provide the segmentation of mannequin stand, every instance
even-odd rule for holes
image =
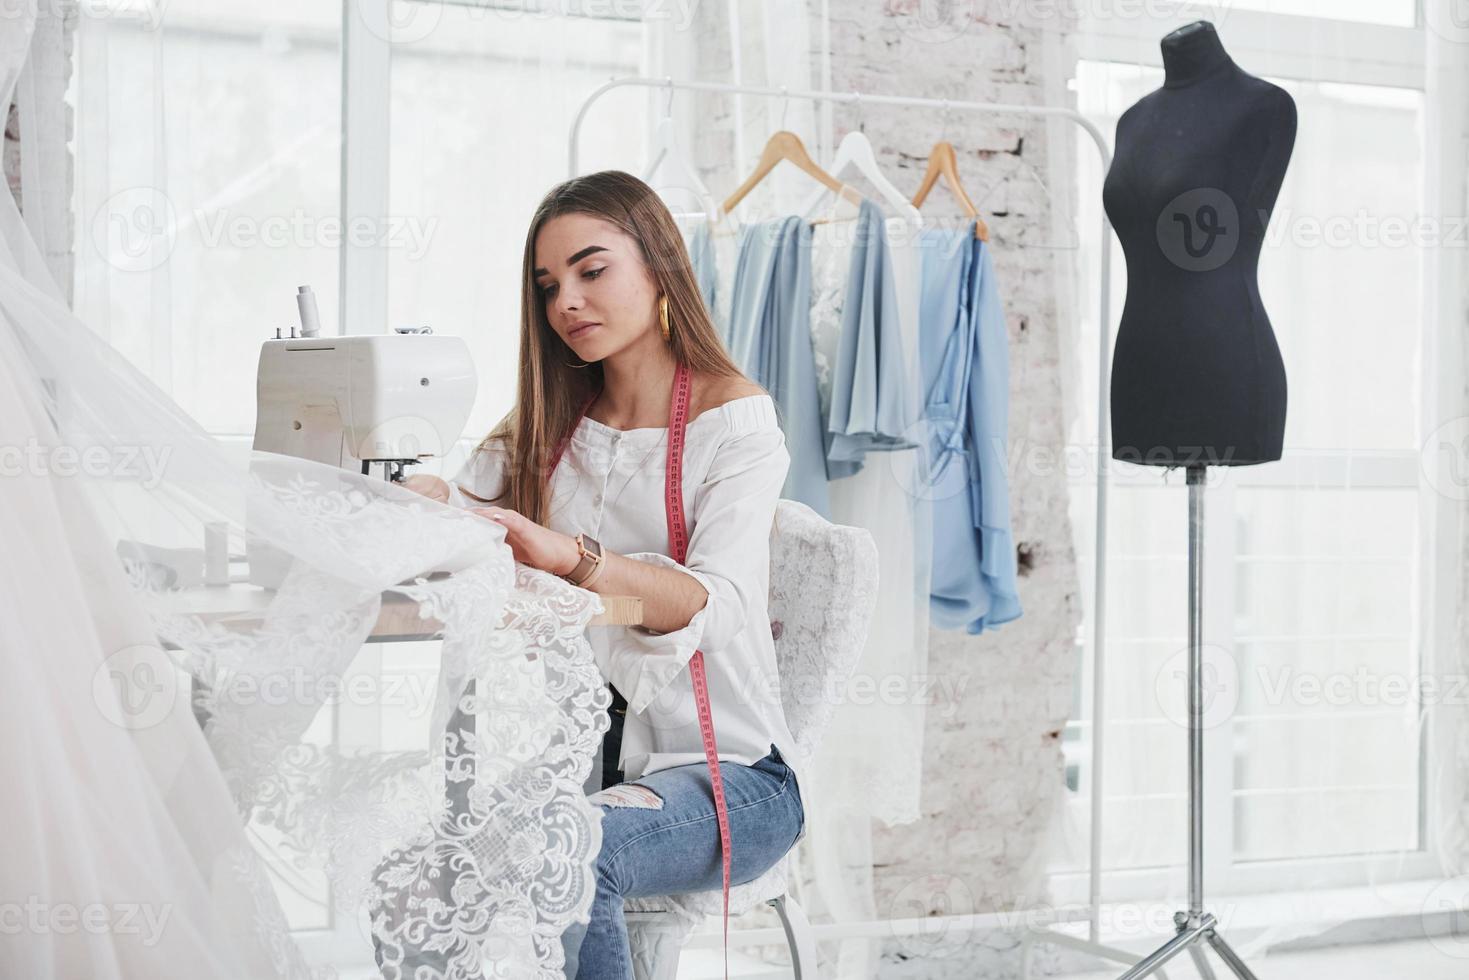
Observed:
[[[1189,605],[1188,624],[1189,810],[1189,909],[1175,913],[1176,935],[1124,973],[1118,980],[1139,980],[1157,970],[1178,953],[1188,950],[1203,980],[1215,980],[1199,940],[1206,941],[1240,980],[1257,980],[1256,976],[1216,930],[1216,917],[1203,909],[1203,764],[1202,603],[1203,501],[1206,467],[1197,463],[1186,468],[1189,497],[1188,575]]]

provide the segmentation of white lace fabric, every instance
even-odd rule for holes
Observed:
[[[857,208],[849,206],[850,215],[837,220],[834,207],[825,222],[814,225],[811,238],[811,292],[810,325],[813,353],[822,418],[829,419],[834,369],[837,362],[853,242],[850,227]]]

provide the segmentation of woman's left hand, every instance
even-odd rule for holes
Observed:
[[[507,540],[516,561],[559,575],[568,574],[576,565],[580,555],[574,538],[539,525],[513,510],[491,506],[469,509],[474,513],[495,521],[507,529]]]

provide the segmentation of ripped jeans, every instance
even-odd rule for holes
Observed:
[[[721,889],[722,865],[717,819],[705,762],[661,770],[630,783],[621,783],[591,797],[602,809],[602,843],[597,862],[597,888],[587,927],[575,923],[563,937],[568,975],[581,980],[628,980],[633,977],[622,899]],[[753,880],[774,865],[792,846],[804,826],[804,814],[796,779],[772,744],[770,754],[750,766],[720,762],[731,829],[731,886]]]

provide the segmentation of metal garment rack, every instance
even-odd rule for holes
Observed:
[[[1093,668],[1089,866],[1088,941],[1082,941],[1066,934],[1047,931],[1046,941],[1086,951],[1130,965],[1139,961],[1139,956],[1100,944],[1103,722],[1107,481],[1109,450],[1110,310],[1111,225],[1104,212],[1100,228],[1100,278],[1098,304],[1098,387],[1093,624]],[[802,90],[627,76],[607,82],[586,96],[573,121],[569,136],[569,177],[579,174],[580,127],[594,103],[610,90],[631,87],[761,96],[780,99],[798,98],[816,102],[885,105],[983,114],[1065,118],[1073,122],[1089,135],[1099,154],[1104,176],[1110,166],[1111,153],[1104,135],[1094,123],[1070,107],[993,103],[821,90]],[[1054,915],[1055,922],[1074,921],[1062,915]],[[1027,944],[1025,974],[1029,976],[1029,948]],[[1156,974],[1167,979],[1160,968]]]

